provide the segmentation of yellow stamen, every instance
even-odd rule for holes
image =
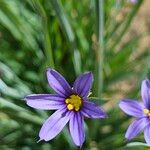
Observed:
[[[143,110],[145,114],[149,114],[150,112],[148,109],[145,109]]]
[[[71,104],[68,104],[67,106],[68,110],[73,110],[74,108],[75,107]]]
[[[75,108],[76,112],[77,111],[81,108]]]
[[[69,99],[66,99],[65,102],[67,105],[69,103]]]
[[[146,109],[143,110],[146,115],[150,117],[150,110]]]
[[[72,110],[79,111],[81,107],[82,103],[82,99],[77,95],[72,95],[66,99],[65,102],[67,105],[68,110]]]

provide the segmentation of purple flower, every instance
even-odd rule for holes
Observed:
[[[126,132],[125,137],[129,140],[133,139],[136,135],[138,135],[143,129],[144,131],[144,136],[147,143],[150,144],[150,80],[148,79],[144,80],[143,80],[141,88],[141,94],[143,102],[143,103],[127,99],[121,101],[119,105],[122,110],[126,113],[131,116],[136,117],[136,119],[128,128]]]
[[[92,73],[86,73],[81,75],[76,79],[72,88],[71,87],[67,82],[59,73],[52,69],[48,69],[47,72],[47,77],[49,85],[50,85],[57,94],[35,94],[27,96],[25,98],[27,105],[34,108],[48,110],[58,110],[50,116],[45,122],[42,127],[39,133],[40,140],[43,140],[48,141],[52,139],[57,136],[68,122],[69,122],[69,128],[71,136],[73,140],[76,145],[81,147],[83,143],[85,140],[84,123],[83,121],[84,117],[93,118],[106,118],[107,116],[106,114],[100,107],[93,103],[88,100],[88,95],[92,86],[93,78],[93,77]]]

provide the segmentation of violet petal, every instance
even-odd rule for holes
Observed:
[[[31,94],[33,95],[29,95],[25,97],[25,100],[28,106],[29,105],[31,107],[39,109],[48,110],[53,110],[62,108],[64,105],[64,98],[60,97],[59,95],[49,94]]]
[[[142,105],[138,102],[134,100],[124,99],[126,100],[122,100],[119,104],[119,107],[126,113],[129,115],[136,117],[140,117],[144,116],[143,109]]]
[[[72,90],[70,86],[66,80],[65,80],[63,76],[58,73],[58,72],[54,70],[49,68],[47,71],[47,77],[49,84],[56,92],[57,93],[60,95],[64,96],[65,97],[71,94],[72,92]]]
[[[127,130],[125,136],[128,140],[131,140],[132,139],[137,135],[149,124],[149,120],[145,117],[137,120],[136,120],[131,124],[130,125]]]
[[[67,110],[63,108],[63,109],[58,110],[47,119],[43,125],[39,133],[40,140],[43,140],[48,141],[52,139],[58,135],[62,130],[69,120],[70,116],[69,115],[70,112],[67,112],[65,116],[62,117],[62,114]]]
[[[85,139],[84,124],[82,114],[81,116],[80,112],[75,112],[71,119],[70,120],[69,125],[70,129],[70,133],[74,142],[76,145],[81,147],[83,143],[85,140]]]
[[[144,137],[147,144],[150,144],[150,123],[144,130]]]
[[[81,110],[81,112],[85,117],[92,118],[106,118],[107,116],[107,115],[103,110],[103,109],[94,103],[86,100],[86,101],[83,102],[83,106]]]
[[[73,87],[73,88],[77,94],[78,94],[82,97],[86,97],[89,93],[90,89],[91,89],[93,80],[93,76],[91,72],[90,72],[83,74],[78,77],[75,81]]]
[[[150,80],[148,79],[144,79],[146,80],[143,80],[141,87],[141,95],[144,103],[147,109],[150,109]]]

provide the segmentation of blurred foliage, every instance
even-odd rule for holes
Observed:
[[[43,122],[51,113],[51,112],[32,109],[26,106],[23,100],[24,96],[31,93],[45,93],[52,92],[46,82],[45,71],[48,66],[54,68],[63,74],[71,84],[78,74],[90,70],[94,73],[95,79],[95,84],[93,88],[93,96],[96,94],[97,85],[102,83],[97,82],[97,64],[99,63],[98,48],[98,40],[97,35],[100,29],[98,27],[98,15],[96,9],[96,3],[92,0],[84,0],[80,2],[61,0],[0,0],[0,150],[22,149],[25,150],[31,149],[54,150],[62,149],[62,145],[65,150],[76,149],[70,138],[66,129],[52,141],[37,143],[38,139],[38,132]],[[144,0],[140,0],[135,4],[130,4],[123,0],[109,0],[104,2],[104,33],[103,38],[104,42],[103,77],[103,95],[110,98],[100,101],[96,100],[97,103],[103,104],[110,117],[104,120],[86,120],[86,141],[83,146],[83,149],[127,149],[133,149],[136,144],[132,144],[126,147],[127,142],[124,138],[125,131],[130,121],[128,117],[123,116],[117,105],[118,101],[112,96],[117,93],[121,94],[119,90],[115,90],[110,87],[124,81],[135,79],[136,85],[126,96],[133,98],[139,97],[140,86],[141,80],[150,75],[150,49],[144,49],[142,53],[139,53],[137,57],[133,57],[138,49],[139,44],[145,33],[122,42],[134,17],[142,4]],[[146,146],[138,143],[136,149],[146,149]],[[143,136],[138,136],[134,141],[143,141]],[[117,17],[119,13],[119,20]],[[125,9],[129,10],[124,12]]]

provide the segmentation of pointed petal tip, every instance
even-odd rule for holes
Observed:
[[[128,103],[129,102],[124,99],[122,99],[118,104],[120,108],[120,109],[124,111],[124,104]]]
[[[28,101],[27,96],[23,98],[23,101],[25,101],[26,105]]]
[[[133,100],[123,99],[121,100],[120,100],[118,104],[121,109],[122,109],[122,108],[125,103],[136,102]]]
[[[131,139],[126,136],[126,133],[125,136],[125,141],[128,142],[131,140],[133,139],[131,137]]]
[[[144,130],[144,136],[145,140],[148,145],[150,144],[150,125],[148,125]]]
[[[52,69],[51,68],[47,68],[46,71],[51,71]]]
[[[129,138],[127,134],[125,134],[125,138],[127,142],[128,142],[134,138]]]
[[[36,142],[38,143],[42,141],[46,141],[45,142],[50,141],[47,139],[41,138]]]
[[[86,74],[93,75],[91,71],[89,71],[84,74]]]
[[[47,67],[46,72],[57,72],[52,68],[48,68]]]
[[[46,72],[47,79],[50,86],[56,93],[60,95],[65,97],[71,94],[72,92],[72,90],[69,84],[61,74],[55,70],[50,68],[48,68]]]
[[[51,68],[47,68],[46,71],[46,75],[48,75],[48,74],[51,70]]]
[[[100,119],[104,119],[109,118],[107,114],[105,114],[101,116]]]
[[[101,108],[103,114],[101,115],[99,119],[104,119],[109,118],[108,114]]]
[[[121,109],[122,105],[122,104],[124,100],[121,100],[121,102],[120,100],[118,104]]]
[[[51,68],[47,68],[46,70],[46,74],[48,77],[48,74],[52,72],[53,71],[55,71]]]
[[[87,71],[89,72],[86,72],[80,75],[84,75],[85,77],[89,77],[92,81],[92,83],[94,79],[93,74],[91,71]]]
[[[144,86],[149,89],[150,87],[150,79],[147,78],[142,81],[142,86]]]
[[[22,99],[26,101],[30,98],[30,96],[34,95],[35,94],[31,94],[26,96]]]
[[[126,99],[123,99],[119,101],[119,105],[120,105],[124,102],[126,102]]]
[[[81,150],[83,145],[83,143],[82,143],[79,145],[76,146]]]
[[[141,96],[144,103],[146,107],[146,108],[150,109],[150,101],[149,103],[150,95],[150,79],[147,78],[143,80],[141,86]]]
[[[123,99],[121,100],[120,100],[118,104],[121,109],[123,109],[121,108],[125,105],[124,104],[132,102],[134,102],[134,100]]]
[[[28,96],[24,96],[22,99],[25,101],[27,101],[29,96],[31,95],[26,95]]]
[[[76,93],[82,97],[87,97],[91,88],[92,88],[92,84],[94,79],[93,80],[93,76],[92,72],[87,72],[85,73],[84,73],[78,76],[75,81],[73,85],[73,89],[74,89]]]
[[[36,142],[38,143],[42,141],[44,139],[40,139]]]
[[[150,82],[150,79],[149,78],[145,78],[142,82]]]
[[[73,143],[79,148],[77,149],[82,149],[82,147],[84,143],[84,140],[83,142],[78,144],[77,143]]]
[[[87,75],[89,75],[92,79],[93,81],[93,74],[90,70],[88,73],[87,71]]]

